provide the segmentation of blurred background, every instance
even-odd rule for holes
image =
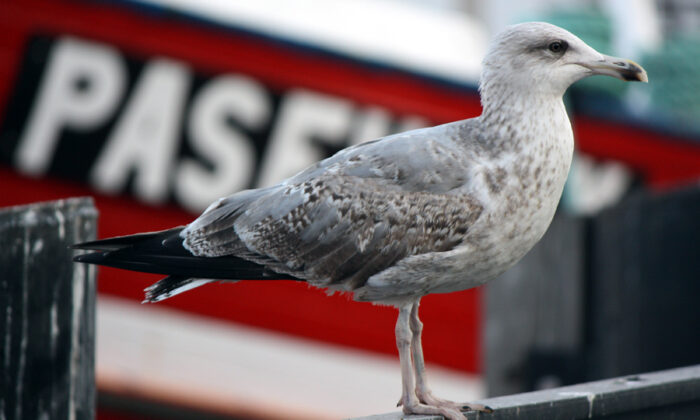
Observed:
[[[347,146],[408,129],[477,116],[481,112],[477,88],[481,60],[491,37],[509,24],[538,19],[564,27],[603,53],[634,59],[648,70],[650,84],[628,84],[609,78],[591,78],[572,86],[566,98],[576,137],[577,152],[558,215],[543,242],[517,267],[485,288],[424,298],[420,311],[425,324],[424,347],[432,383],[438,395],[462,401],[646,371],[700,363],[700,244],[698,181],[700,177],[700,2],[689,0],[323,0],[260,0],[243,2],[190,0],[3,0],[0,11],[0,206],[77,196],[93,195],[99,212],[99,238],[162,229],[188,223],[213,200],[239,190],[272,184]],[[98,419],[185,418],[338,418],[392,411],[400,394],[400,374],[394,341],[395,310],[359,303],[291,282],[259,282],[206,286],[155,305],[140,305],[143,289],[160,277],[102,268],[98,275],[97,338]]]

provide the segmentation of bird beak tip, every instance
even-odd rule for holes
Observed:
[[[626,60],[628,64],[628,72],[623,74],[626,80],[633,81],[638,81],[644,83],[648,83],[648,76],[646,70],[642,66],[635,62],[631,60]],[[629,79],[626,77],[630,77]]]
[[[583,66],[588,68],[593,74],[605,75],[615,77],[625,81],[638,81],[644,83],[648,83],[648,77],[647,73],[641,65],[631,60],[608,56],[603,56],[603,60],[596,60],[596,61],[583,64]]]
[[[644,71],[639,75],[637,80],[643,83],[648,83],[648,76],[646,72],[647,71]]]

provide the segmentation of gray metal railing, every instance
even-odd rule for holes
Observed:
[[[607,420],[638,419],[642,420],[685,419],[700,419],[700,365],[623,377],[545,390],[486,399],[479,401],[493,408],[494,412],[489,414],[473,412],[464,413],[467,419],[499,420],[512,419],[598,419],[603,418]],[[412,420],[438,420],[441,416],[407,416],[400,412],[395,412],[354,419],[358,420],[397,420],[405,418]]]

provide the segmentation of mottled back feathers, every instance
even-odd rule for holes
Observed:
[[[317,286],[333,286],[345,290],[353,290],[364,285],[369,277],[380,272],[406,257],[433,252],[449,251],[460,244],[471,226],[480,215],[483,207],[476,198],[466,192],[468,168],[458,142],[446,135],[455,130],[447,125],[407,133],[345,150],[311,167],[280,185],[263,190],[239,193],[214,205],[183,232],[185,246],[197,255],[213,256],[234,255],[262,264],[275,271],[304,279]]]

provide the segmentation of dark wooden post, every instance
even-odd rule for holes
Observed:
[[[700,363],[700,307],[698,301],[700,288],[700,185],[662,194],[640,194],[631,196],[622,204],[602,213],[592,221],[591,232],[593,241],[589,258],[591,275],[589,306],[588,379],[610,376],[626,375],[638,372],[663,369]]]
[[[695,185],[662,194],[639,190],[617,205],[590,218],[576,218],[558,215],[542,241],[516,266],[486,286],[486,324],[484,342],[485,367],[489,395],[501,395],[610,377],[671,368],[700,363],[700,307],[697,303],[700,292],[700,187]]]
[[[0,418],[9,420],[30,419],[66,419],[87,420],[95,417],[95,374],[94,355],[96,283],[94,267],[72,263],[73,250],[69,249],[70,244],[95,238],[97,212],[90,198],[71,199],[0,209],[0,340]]]

